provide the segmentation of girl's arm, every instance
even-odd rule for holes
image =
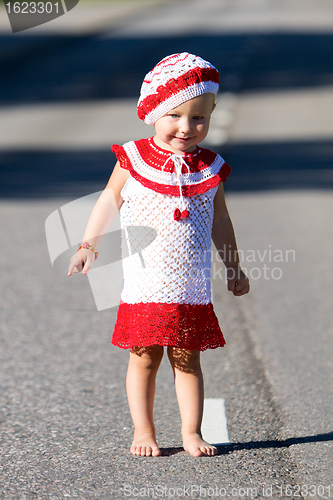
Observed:
[[[227,209],[224,194],[223,183],[220,183],[214,200],[214,214],[212,236],[213,241],[221,259],[222,259],[227,269],[228,290],[232,291],[237,296],[245,294],[249,292],[249,280],[243,272],[240,267],[239,259],[236,241],[232,223]]]
[[[88,242],[95,250],[112,223],[123,202],[123,200],[120,193],[130,175],[128,171],[120,167],[119,161],[117,162],[107,185],[103,191],[95,205],[88,222],[82,241]],[[76,252],[71,259],[67,275],[71,276],[73,271],[75,273],[82,271],[86,275],[95,259],[95,255],[93,251],[81,248],[80,252]]]

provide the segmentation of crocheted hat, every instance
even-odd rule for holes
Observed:
[[[219,85],[219,73],[213,65],[198,56],[184,52],[168,56],[159,62],[145,77],[142,86],[137,109],[139,118],[149,125],[153,125],[157,120],[176,107],[190,99],[206,93],[212,93],[216,96]]]

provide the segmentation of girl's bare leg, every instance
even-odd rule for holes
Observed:
[[[204,390],[202,373],[200,363],[200,351],[189,351],[176,348],[168,347],[168,356],[174,372],[176,392],[182,421],[182,429],[183,445],[184,449],[192,455],[197,457],[205,455],[210,456],[217,454],[217,449],[202,439],[201,430],[203,411]]]
[[[144,456],[157,456],[161,454],[160,450],[157,444],[154,424],[153,419],[153,407],[154,403],[156,374],[163,356],[163,346],[154,345],[146,348],[135,348],[131,350],[126,382],[128,400],[131,414],[135,429],[133,442],[130,450],[132,454]]]

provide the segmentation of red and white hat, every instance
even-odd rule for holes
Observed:
[[[219,74],[216,68],[212,64],[197,56],[185,52],[168,56],[159,62],[145,77],[142,86],[137,108],[138,116],[147,124],[152,125],[160,118],[170,111],[186,101],[203,94],[208,93],[212,93],[216,96],[219,85]]]

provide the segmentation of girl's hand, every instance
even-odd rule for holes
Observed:
[[[250,289],[249,280],[242,270],[239,268],[230,268],[227,270],[228,290],[231,291],[236,296],[240,296],[248,293]]]
[[[86,275],[90,269],[92,264],[95,259],[95,253],[90,250],[86,249],[82,249],[76,252],[71,258],[69,267],[68,272],[68,276],[71,276],[73,272],[76,273],[82,272],[82,274]]]

